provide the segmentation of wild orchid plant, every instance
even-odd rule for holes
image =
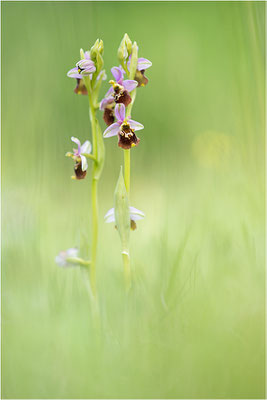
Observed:
[[[98,232],[98,211],[97,184],[102,172],[105,155],[103,138],[118,136],[118,146],[124,150],[124,177],[121,169],[114,196],[114,206],[105,215],[105,222],[115,222],[122,244],[122,253],[126,286],[127,290],[131,287],[131,276],[129,246],[130,230],[136,230],[136,220],[144,218],[143,212],[129,205],[130,187],[130,152],[132,148],[138,145],[140,140],[134,132],[145,128],[142,124],[130,118],[136,95],[136,88],[147,85],[148,81],[145,75],[145,70],[153,64],[145,58],[138,58],[138,47],[136,42],[132,43],[129,36],[125,34],[119,47],[118,54],[120,65],[111,69],[114,79],[108,82],[112,85],[99,105],[98,101],[102,81],[106,79],[102,55],[103,51],[103,41],[98,39],[90,50],[85,52],[81,48],[80,53],[81,59],[76,63],[76,67],[70,70],[67,75],[77,80],[77,84],[74,90],[76,94],[88,95],[89,101],[89,111],[92,133],[92,146],[88,139],[81,145],[79,138],[71,137],[71,139],[78,147],[65,155],[74,159],[74,174],[73,179],[80,180],[86,177],[88,166],[87,158],[93,162],[91,181],[92,209],[92,230],[91,261],[80,258],[78,249],[73,248],[60,252],[56,259],[58,265],[64,267],[79,266],[88,268],[90,278],[90,284],[92,295],[96,299],[96,263]],[[95,112],[98,108],[103,111],[103,119],[108,126],[103,135]]]
[[[118,49],[119,67],[112,67],[111,72],[115,80],[109,80],[111,86],[100,104],[100,109],[104,111],[103,118],[108,126],[103,135],[106,138],[114,136],[118,136],[118,146],[122,148],[124,152],[124,177],[121,169],[114,196],[114,208],[110,209],[105,216],[106,222],[114,222],[121,238],[125,280],[127,291],[131,286],[131,275],[129,246],[130,230],[136,230],[136,220],[144,218],[143,212],[129,205],[130,189],[130,153],[131,149],[139,144],[140,140],[134,132],[145,127],[140,123],[131,119],[132,108],[136,97],[136,88],[147,84],[148,80],[145,75],[145,70],[153,64],[145,58],[138,58],[138,47],[136,42],[132,43],[128,35],[125,34]],[[124,75],[129,78],[124,80]]]

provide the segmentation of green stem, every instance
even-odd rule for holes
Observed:
[[[131,149],[125,149],[124,152],[124,178],[126,190],[128,195],[128,200],[130,196],[130,169],[131,167],[130,162],[131,152],[130,154]],[[131,286],[131,274],[130,259],[129,252],[123,252],[122,254],[124,270],[124,277],[125,281],[126,291],[127,292],[130,290]],[[136,89],[135,89],[131,92],[131,96],[132,100],[126,110],[126,117],[129,117],[131,113],[132,107],[134,103],[136,95]]]
[[[136,89],[134,89],[130,94],[132,99],[131,103],[128,106],[126,110],[126,117],[130,116],[131,114],[132,108],[135,101],[136,93]]]
[[[92,182],[91,194],[92,198],[92,243],[91,256],[90,275],[90,279],[92,290],[94,297],[96,297],[96,259],[97,253],[98,231],[98,207],[97,188],[98,180],[93,177]]]
[[[130,290],[131,286],[131,273],[130,262],[130,258],[129,253],[123,252],[122,253],[123,262],[124,270],[124,275],[126,291],[127,292]]]
[[[89,114],[91,123],[92,131],[93,156],[97,161],[97,148],[96,129],[96,122],[95,109],[93,101],[91,94],[89,94],[89,107],[90,105]]]
[[[65,260],[69,263],[87,267],[90,266],[91,262],[92,261],[88,261],[81,258],[75,257],[70,257],[66,258],[67,259]]]
[[[92,161],[96,161],[96,159],[93,155],[89,154],[85,153],[87,154],[81,154],[83,155],[87,158],[91,159]]]
[[[130,290],[131,286],[131,274],[130,259],[129,252],[122,252],[123,263],[124,269],[124,276],[126,291],[127,292]],[[129,198],[130,192],[130,149],[126,149],[128,150],[124,150],[124,178],[126,190]]]
[[[89,107],[89,113],[92,131],[92,139],[93,151],[92,158],[93,162],[92,177],[91,189],[92,207],[92,237],[91,260],[91,264],[89,269],[90,277],[90,283],[93,296],[96,299],[96,262],[97,251],[98,235],[98,204],[97,187],[98,181],[95,177],[95,171],[97,164],[97,138],[96,125],[97,123],[96,118],[94,101],[93,96],[91,82],[87,78],[86,85],[88,91]]]
[[[128,149],[126,150],[124,150],[124,175],[125,185],[129,198],[130,190],[130,151],[132,150]]]

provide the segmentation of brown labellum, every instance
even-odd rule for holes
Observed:
[[[84,171],[82,170],[81,161],[78,161],[75,163],[74,170],[76,178],[76,179],[80,180],[85,178],[86,174],[86,170]]]
[[[87,95],[88,93],[85,85],[84,84],[83,79],[75,79],[77,80],[77,84],[74,90],[75,93],[78,94]]]
[[[107,125],[108,126],[109,126],[115,122],[115,118],[114,109],[109,108],[105,108],[104,111],[103,118],[105,122]]]

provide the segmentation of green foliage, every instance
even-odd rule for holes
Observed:
[[[233,398],[265,398],[264,345],[265,341],[264,202],[264,59],[265,3],[255,2],[2,2],[2,325],[2,398]],[[61,269],[54,264],[54,256],[63,249],[88,242],[90,219],[88,199],[89,183],[70,181],[72,167],[65,154],[70,149],[70,136],[78,136],[82,142],[91,137],[87,98],[73,94],[75,82],[65,75],[79,58],[78,49],[101,37],[105,44],[105,68],[108,74],[114,62],[114,55],[125,31],[139,44],[139,56],[152,60],[153,66],[146,73],[150,83],[139,91],[132,118],[144,124],[140,144],[132,150],[132,169],[131,204],[145,212],[146,217],[131,234],[133,286],[126,297],[123,282],[120,240],[112,224],[105,225],[102,218],[113,203],[113,193],[123,156],[115,138],[106,141],[106,162],[99,186],[100,210],[97,282],[99,291],[100,328],[96,330],[87,289],[79,268]],[[107,82],[100,91],[103,96],[109,86]]]

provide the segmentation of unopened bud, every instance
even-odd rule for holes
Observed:
[[[85,59],[85,56],[84,51],[81,47],[80,52],[80,59]]]
[[[130,65],[129,72],[129,79],[134,79],[136,73],[138,60],[138,47],[136,42],[134,42],[132,48],[132,53]]]
[[[128,52],[126,47],[125,36],[124,36],[122,40],[118,49],[118,54],[117,52],[118,58],[121,64],[124,64],[126,59],[128,56]]]
[[[103,40],[100,40],[98,47],[98,50],[100,54],[102,54],[104,49],[104,45]]]
[[[91,48],[90,52],[90,56],[93,61],[96,60],[97,52],[98,54],[99,39],[97,39],[93,46]]]
[[[128,52],[128,55],[131,55],[132,51],[132,42],[129,37],[127,33],[124,35],[126,47]]]

